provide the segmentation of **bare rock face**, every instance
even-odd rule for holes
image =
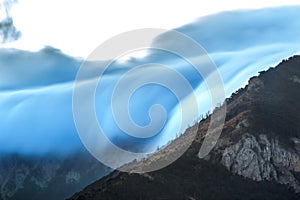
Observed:
[[[286,184],[293,188],[296,192],[300,192],[300,187],[299,182],[294,175],[294,173],[300,172],[300,158],[298,154],[289,151],[285,149],[280,146],[277,139],[268,139],[266,135],[261,134],[258,138],[250,134],[244,134],[240,140],[236,143],[232,145],[225,148],[222,155],[221,162],[227,169],[233,173],[252,179],[256,181],[269,180],[273,180],[279,183]]]
[[[73,170],[69,171],[66,175],[66,182],[67,184],[72,183],[79,182],[81,176],[80,173]]]
[[[33,174],[33,176],[30,176],[31,181],[35,183],[36,185],[42,189],[43,189],[47,188],[49,184],[56,175],[58,170],[61,166],[61,163],[51,161],[44,160],[46,161],[39,162],[34,165],[32,169],[28,168],[29,171],[30,169],[30,174],[27,175]]]
[[[247,89],[248,90],[253,90],[250,92],[259,92],[264,86],[263,80],[262,82],[258,77],[254,77],[250,79],[249,82]]]
[[[289,80],[293,81],[292,82],[300,84],[300,78],[296,75],[294,75],[290,77]]]

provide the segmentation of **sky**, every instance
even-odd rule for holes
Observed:
[[[225,1],[213,0],[206,0],[202,1],[196,0],[189,0],[181,1],[167,0],[161,1],[157,0],[149,1],[129,0],[123,1],[113,0],[105,1],[87,0],[83,1],[65,0],[42,0],[19,0],[19,3],[14,6],[11,13],[14,19],[15,26],[22,32],[22,38],[16,42],[5,45],[7,47],[13,47],[35,51],[39,50],[45,46],[52,46],[61,50],[69,55],[85,58],[99,45],[103,42],[112,37],[123,32],[141,28],[155,28],[172,29],[196,20],[202,16],[223,11],[241,9],[246,9],[299,4],[298,0],[253,0],[249,1],[229,0]]]
[[[98,45],[115,34],[135,28],[155,27],[164,28],[178,27],[174,29],[185,34],[201,44],[215,63],[222,77],[227,98],[233,92],[246,84],[248,79],[260,71],[276,65],[283,59],[299,53],[300,33],[300,6],[269,8],[264,8],[256,10],[242,10],[217,13],[212,15],[199,17],[206,14],[237,7],[263,7],[267,5],[252,1],[251,5],[242,5],[237,2],[231,8],[228,4],[218,7],[213,7],[213,1],[202,8],[186,3],[181,5],[175,3],[166,15],[165,8],[170,4],[164,3],[160,7],[156,4],[139,4],[141,9],[135,9],[130,3],[116,7],[117,3],[113,2],[99,8],[88,3],[82,5],[76,2],[64,5],[53,1],[34,4],[27,3],[21,10],[22,0],[14,9],[15,25],[22,32],[23,37],[17,42],[5,46],[18,49],[0,48],[0,152],[28,154],[32,155],[49,153],[62,155],[79,150],[83,148],[78,136],[73,119],[72,106],[72,94],[76,75],[84,58]],[[198,100],[204,113],[211,108],[205,86],[202,79],[198,77],[186,62],[180,60],[172,55],[166,55],[160,51],[137,59],[130,59],[120,63],[116,63],[105,74],[102,87],[98,88],[96,95],[97,99],[97,115],[106,131],[110,133],[109,138],[116,144],[125,146],[138,143],[138,141],[127,136],[115,137],[122,133],[111,119],[112,113],[108,109],[113,86],[123,73],[129,70],[136,64],[155,62],[166,64],[183,75],[198,95]],[[167,124],[161,137],[147,141],[154,147],[176,137],[178,120],[178,103],[172,94],[161,87],[145,88],[136,92],[135,97],[137,103],[132,110],[133,118],[140,124],[146,124],[150,121],[147,115],[149,107],[156,103],[162,104],[170,114],[167,119]],[[177,43],[174,39],[163,34],[156,37],[152,44],[158,43],[162,46],[167,48]],[[89,62],[90,67],[86,79],[92,81],[98,68],[102,66],[101,62]],[[163,79],[169,78],[166,74],[159,74],[154,71],[144,74],[148,77],[154,76]],[[140,80],[145,78],[137,73],[128,79],[130,84],[131,80]],[[284,3],[277,1],[263,1],[272,5]],[[106,148],[106,144],[101,144],[102,151]],[[101,26],[97,27],[98,19]],[[85,9],[90,12],[85,13]]]

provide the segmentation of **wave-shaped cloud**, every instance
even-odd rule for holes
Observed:
[[[228,95],[233,91],[244,85],[249,77],[257,74],[258,71],[273,66],[282,59],[300,52],[299,46],[300,40],[300,18],[299,6],[285,6],[283,7],[270,8],[255,10],[246,10],[225,12],[200,18],[194,22],[178,28],[176,30],[189,36],[202,45],[212,58],[218,67],[225,83]],[[171,38],[165,38],[163,34],[157,38],[155,42],[164,43],[168,48],[175,40]]]
[[[72,114],[72,93],[74,81],[82,60],[68,56],[53,48],[48,47],[38,52],[29,52],[12,49],[0,49],[0,152],[31,154],[37,155],[51,153],[63,155],[84,149],[76,132]],[[246,83],[249,77],[256,75],[258,71],[263,70],[277,63],[282,59],[290,56],[299,52],[300,36],[300,6],[295,7],[282,7],[257,10],[225,12],[201,18],[192,23],[176,29],[192,38],[204,47],[217,66],[223,79],[227,96]],[[137,145],[139,141],[122,133],[113,122],[107,99],[113,88],[113,83],[134,64],[149,62],[164,63],[181,72],[198,94],[203,106],[202,112],[212,109],[201,78],[188,68],[188,64],[171,55],[150,52],[147,57],[122,63],[117,63],[105,73],[103,80],[104,85],[98,88],[96,97],[100,102],[97,108],[97,114],[104,129],[110,133],[109,138],[115,143],[121,146],[132,145]],[[178,126],[176,122],[176,107],[178,103],[172,94],[161,87],[149,87],[135,93],[136,105],[131,105],[133,118],[139,124],[146,124],[150,122],[147,113],[150,105],[157,103],[163,104],[170,114],[162,136],[150,141],[151,145],[163,144],[175,137]],[[167,34],[162,34],[153,41],[167,48],[177,41],[167,36]],[[85,79],[92,79],[95,72],[102,62],[94,63],[90,62],[90,72]],[[185,49],[189,52],[189,47],[182,44]],[[144,78],[137,75],[133,79]],[[168,75],[158,74],[162,78]],[[104,150],[107,144],[102,144]],[[146,74],[150,76],[154,74]]]

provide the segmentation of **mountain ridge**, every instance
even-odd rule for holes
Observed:
[[[226,122],[221,136],[212,152],[203,159],[199,159],[198,154],[202,142],[209,124],[210,117],[195,125],[198,129],[197,136],[188,150],[179,159],[169,166],[158,171],[141,174],[127,173],[116,171],[85,188],[82,192],[77,193],[69,199],[77,200],[104,199],[225,199],[229,198],[238,199],[299,199],[300,187],[299,183],[300,179],[300,115],[298,115],[300,98],[299,92],[300,84],[300,56],[294,56],[283,61],[275,67],[261,72],[259,76],[250,78],[248,85],[234,93],[226,100],[227,108]],[[172,155],[172,149],[181,147],[181,143],[189,142],[192,131],[192,127],[166,147],[143,161],[130,163],[123,166],[134,171],[134,169],[151,167],[151,163],[167,158]]]

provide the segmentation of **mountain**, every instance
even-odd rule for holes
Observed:
[[[227,109],[226,121],[221,136],[213,150],[201,160],[198,154],[209,124],[210,116],[193,126],[198,128],[197,136],[187,151],[176,161],[167,167],[157,171],[142,174],[121,172],[117,170],[88,186],[83,190],[73,195],[69,200],[130,199],[186,199],[190,200],[203,199],[300,199],[300,114],[300,56],[295,56],[283,61],[278,66],[262,72],[257,76],[250,79],[248,85],[234,93],[230,98],[226,99]],[[148,158],[140,162],[133,162],[123,166],[133,170],[150,167],[153,162],[166,159],[171,156],[175,148],[179,148],[191,138],[192,127],[166,147]]]
[[[63,199],[71,195],[76,191],[80,190],[90,183],[98,179],[109,172],[110,169],[100,163],[86,152],[75,153],[67,157],[43,156],[19,155],[13,154],[0,155],[0,200],[38,200],[42,199],[46,200]]]

